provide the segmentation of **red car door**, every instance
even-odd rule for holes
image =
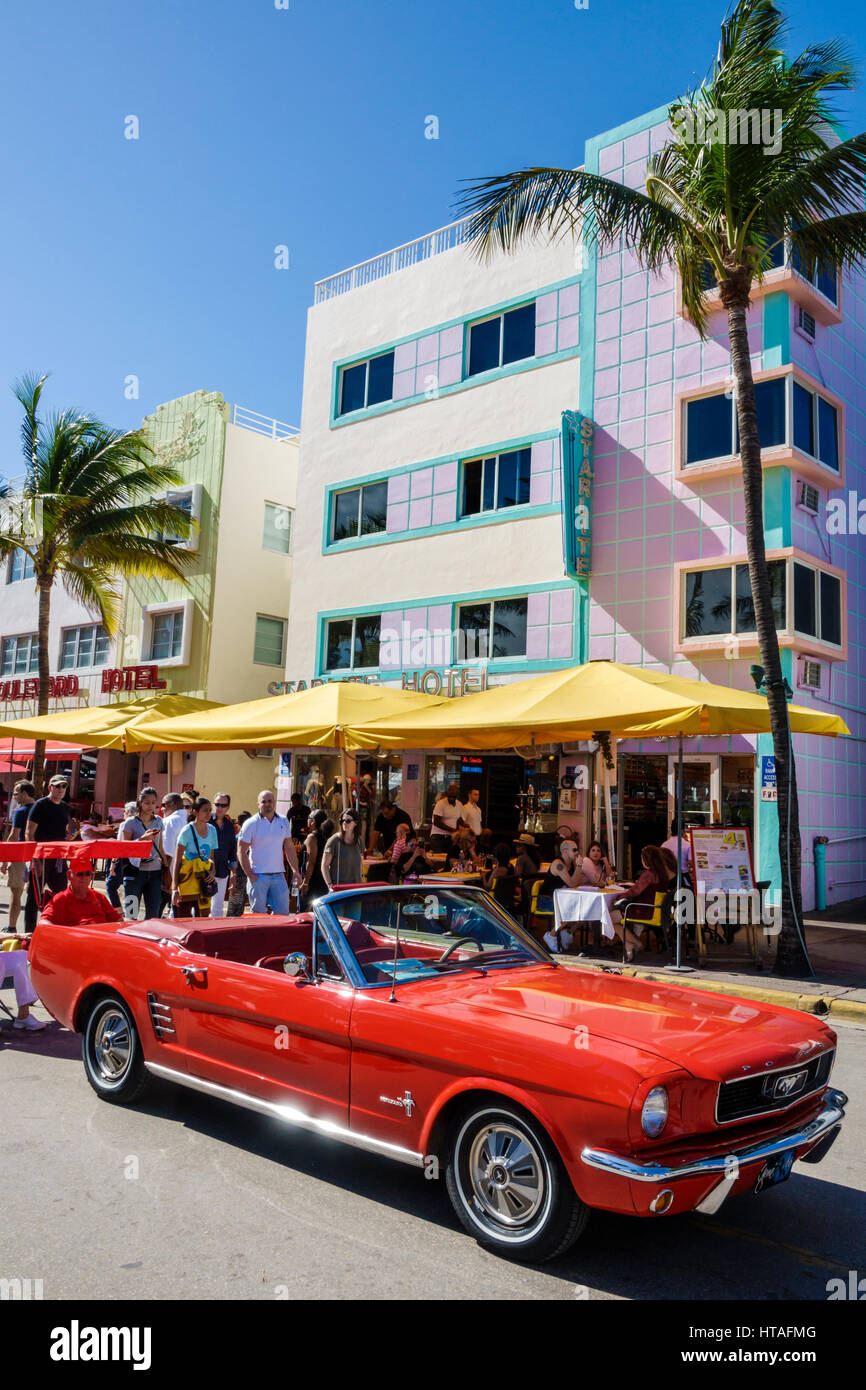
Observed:
[[[321,975],[313,982],[265,968],[187,952],[183,967],[186,1062],[189,1074],[259,1099],[294,1105],[306,1115],[346,1126],[348,1122],[350,1064],[349,1028],[354,992],[343,980]]]

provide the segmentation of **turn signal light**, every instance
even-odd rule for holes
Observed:
[[[663,1214],[669,1210],[673,1204],[674,1198],[673,1191],[666,1189],[659,1192],[650,1204],[650,1210],[655,1214]]]

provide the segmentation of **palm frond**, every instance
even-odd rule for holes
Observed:
[[[578,169],[532,168],[471,182],[457,201],[458,212],[470,218],[469,235],[483,257],[498,249],[511,252],[522,240],[543,234],[554,240],[581,224],[584,240],[612,243],[622,237],[640,253],[649,269],[658,269],[669,260],[679,237],[679,217],[645,194],[610,179]],[[592,214],[583,220],[584,210]]]

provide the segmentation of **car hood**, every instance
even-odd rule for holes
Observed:
[[[707,1080],[727,1080],[744,1067],[779,1067],[802,1062],[832,1046],[835,1036],[823,1023],[803,1013],[756,1001],[604,972],[559,967],[492,973],[472,988],[475,1005],[573,1030],[583,1026],[592,1034],[637,1047]]]

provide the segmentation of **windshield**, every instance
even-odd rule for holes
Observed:
[[[396,947],[396,981],[432,977],[446,973],[500,969],[540,962],[550,963],[550,957],[513,920],[484,895],[464,889],[426,886],[415,889],[387,888],[342,894],[328,904],[365,981],[371,984],[390,983],[395,977]]]

